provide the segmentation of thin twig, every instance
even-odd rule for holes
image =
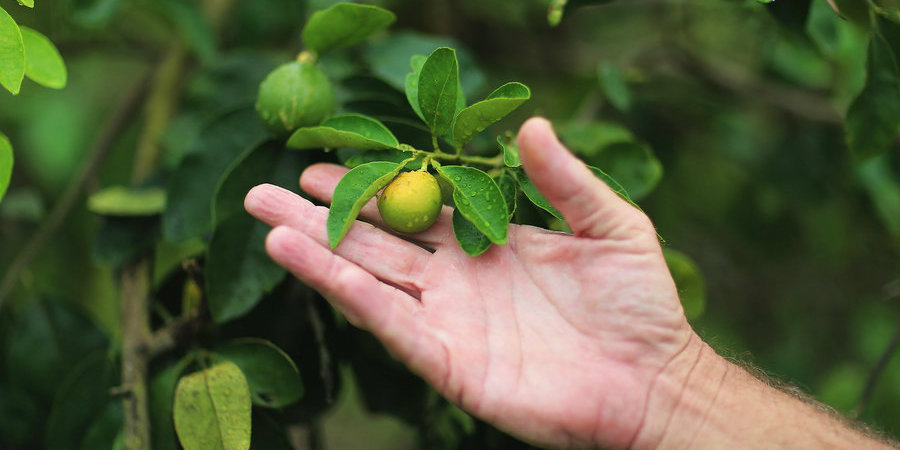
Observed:
[[[23,272],[56,232],[59,226],[75,205],[85,187],[94,176],[116,138],[121,134],[137,111],[148,89],[150,76],[148,75],[134,85],[121,100],[108,118],[100,134],[90,150],[77,176],[72,179],[46,219],[15,259],[0,282],[0,312]]]
[[[858,404],[854,411],[854,416],[859,417],[865,410],[871,399],[878,381],[881,375],[886,368],[891,358],[895,353],[900,343],[900,327],[899,325],[887,347],[869,374]]]

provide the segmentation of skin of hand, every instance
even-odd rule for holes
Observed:
[[[322,294],[355,325],[374,333],[388,350],[455,404],[516,437],[539,445],[560,448],[696,447],[736,445],[750,447],[729,431],[729,420],[707,421],[714,403],[724,402],[740,418],[742,401],[755,401],[761,391],[793,404],[720,357],[700,340],[687,323],[652,224],[644,214],[620,198],[560,144],[547,120],[533,117],[520,128],[518,143],[523,166],[535,185],[565,217],[574,234],[510,224],[508,245],[492,247],[479,257],[469,257],[457,245],[451,229],[452,210],[446,205],[435,225],[424,232],[400,238],[383,230],[373,200],[362,209],[361,217],[334,252],[329,250],[326,229],[327,209],[271,184],[257,186],[246,196],[245,207],[251,214],[274,227],[265,244],[272,258]],[[326,202],[346,168],[318,163],[302,173],[300,184],[304,191]],[[759,411],[761,418],[771,417],[768,411]],[[776,447],[758,440],[760,447]]]

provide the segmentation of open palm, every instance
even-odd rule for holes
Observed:
[[[552,232],[529,226],[510,225],[508,246],[494,246],[478,258],[469,257],[458,246],[451,231],[451,210],[445,207],[437,223],[429,230],[403,239],[382,230],[373,201],[360,213],[369,223],[357,222],[334,253],[327,249],[326,210],[288,191],[269,185],[256,186],[247,196],[246,207],[256,217],[275,227],[267,241],[267,250],[274,259],[324,295],[355,324],[374,333],[394,355],[460,407],[521,438],[555,447],[629,446],[640,429],[654,381],[692,337],[649,219],[620,199],[557,142],[548,123],[539,119],[526,122],[518,136],[524,167],[538,188],[564,214],[575,235]],[[327,202],[344,169],[333,165],[314,165],[305,171],[300,182],[305,191]]]

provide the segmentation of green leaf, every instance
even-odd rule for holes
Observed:
[[[32,8],[34,7],[34,0],[17,0],[20,5]]]
[[[26,58],[25,76],[43,86],[55,89],[60,89],[66,86],[67,80],[67,72],[65,64],[59,52],[53,43],[43,34],[30,28],[23,26],[20,27],[25,50]]]
[[[496,89],[483,100],[461,110],[455,118],[453,125],[453,140],[456,147],[461,147],[471,140],[474,136],[504,117],[530,98],[530,91],[527,86],[517,82],[510,82]]]
[[[150,381],[148,389],[148,411],[151,422],[151,441],[153,448],[166,449],[172,449],[177,448],[176,435],[172,418],[172,413],[177,382],[190,361],[190,357],[185,357],[175,363],[169,365],[157,373]]]
[[[89,449],[114,448],[116,439],[121,437],[124,421],[123,407],[122,402],[116,399],[110,399],[107,403],[106,407],[96,415],[86,429],[80,445],[78,448]]]
[[[419,75],[426,59],[425,55],[413,55],[410,60],[413,71],[406,75],[404,90],[405,90],[406,98],[416,114],[425,122],[425,119],[420,108],[418,96],[419,84]]]
[[[338,183],[335,188],[327,222],[327,228],[330,246],[334,250],[350,229],[363,206],[370,199],[393,179],[405,165],[405,163],[399,163],[377,161],[357,166],[347,172]]]
[[[355,44],[384,29],[394,22],[396,18],[392,12],[375,6],[350,3],[339,3],[327,9],[312,14],[302,32],[302,39],[305,46],[311,50],[320,53],[335,48]]]
[[[866,66],[867,70],[865,87],[849,107],[845,122],[845,128],[848,146],[855,157],[860,160],[885,152],[892,146],[900,130],[900,74],[900,70],[889,45],[882,36],[873,32],[870,36]]]
[[[705,309],[706,301],[706,293],[704,280],[698,267],[690,257],[679,251],[669,248],[663,248],[663,254],[678,291],[685,314],[688,320],[693,320],[701,316]]]
[[[173,243],[162,239],[156,240],[153,252],[153,279],[152,286],[157,289],[168,276],[168,275],[176,269],[181,267],[186,260],[200,256],[206,251],[206,242],[198,237],[187,241]]]
[[[548,212],[558,219],[565,220],[561,213],[553,206],[531,181],[527,176],[524,171],[520,170],[515,172],[518,183],[523,192],[532,203]],[[592,166],[586,166],[593,172],[595,176],[603,181],[615,192],[621,197],[640,210],[640,208],[631,198],[625,188],[614,179],[600,169]]]
[[[339,160],[341,160],[346,167],[351,168],[367,163],[377,161],[385,161],[398,163],[409,160],[412,154],[412,152],[393,149],[383,150],[372,150],[360,151],[353,149],[346,149],[341,149],[338,153]],[[406,167],[411,170],[415,170],[421,167],[421,158],[417,158],[409,162]]]
[[[0,6],[0,84],[14,95],[19,93],[25,73],[26,64],[25,57],[25,51],[22,34],[19,27],[11,16]]]
[[[442,166],[437,168],[439,174],[454,187],[453,197],[456,207],[464,217],[473,223],[477,228],[495,244],[507,244],[508,221],[509,217],[506,202],[500,189],[492,178],[481,170],[472,167],[456,166]]]
[[[603,62],[598,65],[598,77],[600,86],[606,99],[617,109],[624,112],[629,111],[631,104],[631,96],[630,91],[618,67],[608,62]]]
[[[518,191],[515,180],[507,171],[503,171],[500,175],[494,178],[494,179],[503,195],[504,200],[506,201],[509,217],[511,219],[517,207],[517,195]]]
[[[162,187],[132,188],[121,186],[112,186],[96,192],[90,195],[87,202],[88,208],[91,212],[102,215],[115,216],[150,216],[160,214],[166,207],[166,192]]]
[[[91,258],[99,263],[113,267],[118,267],[141,256],[152,250],[160,235],[160,222],[158,216],[106,216],[101,222],[91,249]]]
[[[600,121],[593,121],[589,122],[571,122],[560,124],[557,129],[561,140],[571,151],[586,158],[597,155],[605,147],[617,142],[633,142],[635,139],[631,131],[620,124],[614,122]]]
[[[34,298],[21,307],[7,328],[7,335],[16,337],[5,342],[3,368],[7,382],[29,392],[39,395],[43,403],[49,403],[60,384],[65,379],[59,374],[72,373],[77,364],[95,351],[104,348],[108,343],[105,337],[88,318],[73,308],[71,302],[52,301],[39,298]]]
[[[486,77],[478,65],[474,57],[463,44],[451,38],[408,31],[393,31],[382,39],[367,44],[363,52],[367,65],[375,76],[401,91],[405,89],[411,55],[428,55],[441,46],[455,49],[459,65],[460,81],[464,92],[483,92]],[[423,63],[426,56],[421,56]],[[417,101],[414,108],[418,108]]]
[[[242,108],[218,117],[203,130],[194,142],[189,153],[170,177],[167,187],[167,206],[163,216],[163,231],[166,239],[173,242],[182,241],[205,234],[213,230],[211,208],[216,189],[221,178],[232,165],[233,161],[257,146],[267,138],[268,135],[252,106]]]
[[[612,190],[629,203],[638,209],[642,210],[633,200],[626,189],[615,179],[597,167],[587,166],[594,174],[598,178],[605,182]]]
[[[205,370],[184,377],[179,380],[176,390],[173,414],[176,431],[180,441],[185,450],[246,450],[250,447],[251,425],[251,398],[248,383],[238,366],[230,362],[223,362]]]
[[[297,179],[308,164],[307,155],[301,152],[286,151],[281,143],[277,141],[267,141],[245,153],[239,159],[235,160],[221,180],[215,194],[212,205],[213,226],[234,215],[246,214],[244,207],[244,199],[251,188],[262,183],[276,184],[290,190],[297,191]]]
[[[71,449],[74,442],[81,443],[94,419],[105,410],[110,402],[115,401],[109,394],[109,390],[118,379],[118,365],[106,355],[106,351],[96,351],[74,366],[65,368],[66,375],[54,398],[47,423],[45,437],[46,447],[50,449]]]
[[[459,73],[455,50],[446,47],[442,47],[435,50],[425,61],[420,72],[418,82],[418,98],[420,109],[425,121],[435,136],[443,136],[448,132],[455,116],[459,92]]]
[[[262,339],[254,338],[236,339],[214,350],[214,359],[230,361],[239,367],[247,379],[254,404],[270,408],[280,408],[296,402],[303,396],[303,384],[297,366],[285,352],[270,342]]]
[[[269,291],[283,279],[285,273],[284,269],[269,258],[264,247],[265,239],[270,227],[246,214],[235,214],[220,223],[217,227],[210,242],[206,260],[206,285],[209,308],[214,322],[222,323],[244,315],[258,303],[264,293]]]
[[[531,202],[536,206],[548,212],[556,218],[561,220],[565,220],[562,215],[537,188],[528,177],[524,171],[519,170],[515,172],[516,179],[522,191]]]
[[[388,128],[376,119],[359,114],[342,114],[330,117],[323,121],[320,126],[298,128],[288,139],[286,146],[295,149],[342,148],[352,148],[362,150],[382,150],[396,147],[399,143],[397,139]]]
[[[504,164],[508,167],[516,168],[521,166],[521,162],[518,149],[516,144],[512,142],[506,143],[502,137],[498,136],[497,141],[503,152],[503,156]]]
[[[663,166],[647,145],[638,143],[621,142],[612,144],[604,148],[595,156],[586,159],[590,164],[603,167],[608,174],[623,185],[632,198],[638,200],[644,197],[654,189],[662,177],[663,173]]]
[[[6,135],[0,132],[0,200],[1,202],[10,183],[14,161],[13,149],[9,140]]]
[[[470,256],[478,256],[489,248],[492,244],[491,240],[486,236],[470,221],[463,216],[458,209],[454,209],[452,218],[453,232],[462,250]]]

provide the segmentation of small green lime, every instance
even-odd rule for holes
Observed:
[[[256,109],[265,126],[273,133],[280,136],[285,135],[300,127],[317,125],[336,109],[336,100],[332,84],[328,78],[313,62],[304,60],[283,64],[271,72],[260,84],[256,105]]]
[[[401,173],[383,190],[377,201],[377,205],[382,218],[386,224],[394,230],[406,233],[417,233],[428,229],[436,220],[441,211],[442,203],[441,189],[435,177],[427,172],[417,171]]]

